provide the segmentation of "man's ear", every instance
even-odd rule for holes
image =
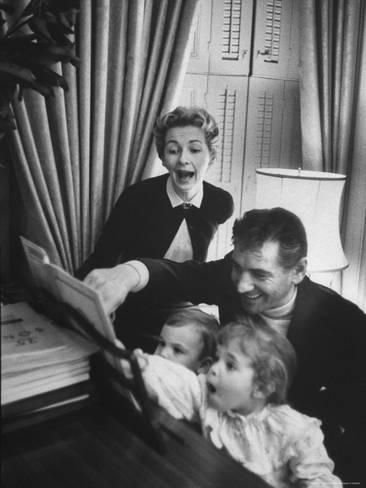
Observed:
[[[198,374],[206,374],[208,371],[213,362],[213,358],[208,356],[207,356],[200,360],[200,365],[197,371]]]
[[[293,283],[296,285],[300,283],[304,278],[306,274],[307,268],[307,258],[303,256],[298,262],[293,269]]]

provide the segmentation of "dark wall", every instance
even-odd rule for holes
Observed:
[[[18,236],[18,232],[20,211],[20,199],[15,177],[11,162],[11,158],[8,149],[5,137],[0,142],[0,283],[7,284],[17,280],[19,276],[19,271],[18,266],[20,254],[20,248]]]

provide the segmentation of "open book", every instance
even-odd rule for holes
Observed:
[[[65,316],[71,325],[88,336],[100,346],[106,359],[107,374],[113,377],[114,384],[119,383],[127,388],[125,394],[147,422],[152,430],[156,430],[150,421],[149,402],[139,366],[134,354],[124,348],[123,344],[117,340],[111,319],[105,310],[99,293],[58,266],[52,263],[44,249],[25,238],[21,237],[22,244],[32,276],[33,285],[52,297],[66,311]],[[132,373],[132,378],[126,378],[121,363],[121,359],[129,362]]]
[[[71,324],[81,332],[86,333],[94,339],[102,341],[102,346],[107,346],[106,349],[123,348],[123,345],[117,340],[112,322],[105,310],[100,296],[98,292],[56,265],[51,263],[47,254],[44,249],[25,238],[21,237],[22,245],[31,271],[33,284],[38,288],[51,295],[59,303],[67,307],[67,317]],[[120,361],[117,357],[107,353],[107,359],[116,369],[122,372]]]
[[[75,278],[57,265],[51,263],[47,254],[44,249],[21,236],[22,244],[31,273],[34,286],[52,295],[58,302],[67,304],[87,319],[98,332],[112,342],[114,342],[116,338],[111,320],[105,311],[100,296],[97,291],[88,286],[83,282]]]

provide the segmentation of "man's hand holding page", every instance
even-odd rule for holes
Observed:
[[[84,280],[85,284],[96,290],[100,295],[105,309],[108,314],[113,313],[126,299],[128,294],[132,292],[136,292],[142,289],[146,286],[149,277],[147,269],[141,262],[135,261],[131,261],[118,265],[112,268],[107,268],[95,269],[88,274]]]

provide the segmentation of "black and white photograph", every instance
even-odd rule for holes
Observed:
[[[366,0],[0,0],[0,180],[1,480],[3,488],[366,488]]]

